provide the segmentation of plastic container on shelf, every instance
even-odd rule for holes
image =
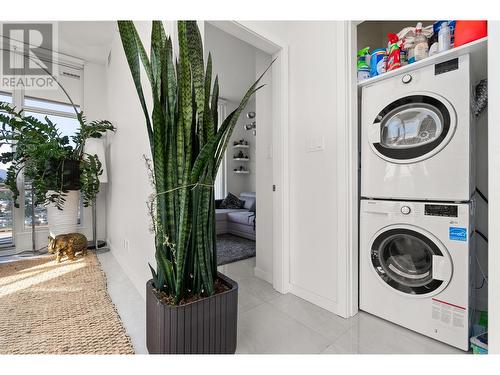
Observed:
[[[454,41],[454,47],[457,47],[487,36],[487,21],[457,21],[455,26]]]
[[[370,77],[374,77],[386,72],[386,68],[387,54],[385,49],[380,48],[374,50],[371,55],[370,66]]]
[[[415,32],[414,58],[416,62],[424,59],[428,57],[428,48],[429,50],[427,38],[423,33],[422,30],[422,24],[423,23],[419,22],[416,27]]]
[[[479,335],[471,337],[470,341],[473,354],[488,354],[488,333],[486,332]]]
[[[451,30],[446,21],[442,23],[438,33],[438,52],[443,52],[449,50],[451,47]]]

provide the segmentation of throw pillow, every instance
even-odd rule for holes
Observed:
[[[236,196],[231,193],[228,193],[227,197],[221,202],[220,207],[220,208],[225,209],[240,209],[244,207],[244,201],[241,200]]]

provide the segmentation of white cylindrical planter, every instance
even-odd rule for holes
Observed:
[[[49,231],[50,236],[54,237],[61,234],[73,233],[77,231],[78,221],[78,211],[80,199],[80,190],[69,190],[65,196],[65,201],[63,206],[63,210],[60,210],[52,203],[47,206],[47,212]]]

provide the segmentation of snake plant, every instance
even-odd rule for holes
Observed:
[[[177,60],[174,56],[171,37],[167,36],[161,21],[153,21],[152,26],[150,51],[148,55],[132,21],[117,21],[122,43],[144,115],[151,151],[150,175],[155,191],[148,204],[155,236],[155,248],[156,270],[150,265],[155,289],[166,293],[175,305],[191,297],[212,295],[217,277],[217,264],[214,195],[213,185],[217,172],[236,122],[253,94],[262,86],[258,86],[260,78],[250,87],[236,109],[219,126],[217,109],[219,92],[217,75],[212,86],[212,59],[210,53],[205,67],[201,34],[195,21],[177,21],[179,51]],[[152,94],[152,111],[148,110],[141,80],[141,62],[151,86]]]

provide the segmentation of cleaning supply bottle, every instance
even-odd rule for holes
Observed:
[[[361,81],[365,79],[370,78],[370,68],[366,61],[366,57],[369,56],[369,47],[366,47],[358,51],[357,58],[357,69],[358,81]]]
[[[438,52],[442,52],[450,49],[451,47],[451,32],[447,22],[443,22],[439,30],[438,35]]]
[[[373,51],[371,55],[370,64],[370,77],[374,77],[384,73],[386,72],[387,53],[386,49],[380,48],[378,48]]]
[[[415,61],[419,61],[424,59],[428,57],[428,44],[426,36],[422,33],[422,23],[420,22],[416,24],[415,37],[414,55]]]
[[[389,33],[387,35],[389,40],[388,49],[388,54],[386,65],[386,71],[390,71],[401,67],[401,56],[400,47],[398,43],[399,39],[397,34]]]

